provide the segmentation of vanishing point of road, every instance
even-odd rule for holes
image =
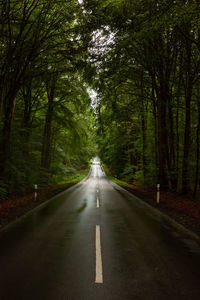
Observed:
[[[85,180],[48,201],[2,231],[0,235],[0,300],[46,300],[50,299],[57,300],[115,300],[143,299],[162,300],[182,299],[189,300],[200,299],[200,248],[198,243],[183,231],[176,229],[167,218],[151,209],[142,201],[109,180],[99,164],[93,164],[89,175]]]

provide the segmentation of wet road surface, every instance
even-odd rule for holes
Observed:
[[[112,300],[117,299],[125,300],[132,299],[185,299],[189,300],[200,299],[200,248],[197,242],[186,235],[176,230],[160,215],[156,216],[143,202],[107,179],[100,165],[93,164],[88,178],[84,181],[64,192],[34,211],[18,222],[9,227],[0,234],[0,300],[65,299],[85,300],[94,299]]]

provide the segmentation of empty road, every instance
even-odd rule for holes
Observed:
[[[93,164],[88,178],[82,182],[55,197],[30,213],[19,221],[3,230],[0,235],[0,300],[30,300],[34,299],[75,300],[84,300],[145,299],[160,300],[185,299],[189,300],[200,299],[200,248],[197,242],[182,232],[173,228],[169,221],[159,214],[157,215],[140,200],[107,179],[99,164]]]

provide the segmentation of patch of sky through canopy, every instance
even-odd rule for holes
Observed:
[[[115,42],[115,32],[113,32],[109,26],[102,26],[98,29],[94,30],[91,34],[91,40],[89,48],[89,54],[88,62],[95,65],[97,73],[100,71],[101,67],[101,60],[104,56],[104,60],[106,60],[106,55],[112,48]],[[100,101],[100,99],[98,93],[94,90],[90,88],[87,89],[87,90],[91,100],[91,106],[94,111],[94,113],[98,114],[98,109]],[[84,0],[78,0],[79,4],[84,4]],[[86,14],[90,14],[90,12],[84,10],[82,11]]]
[[[89,49],[90,57],[89,59],[90,63],[94,63],[97,68],[100,67],[99,62],[101,61],[100,56],[101,58],[104,57],[105,59],[106,54],[111,50],[115,42],[115,32],[111,31],[110,27],[109,26],[105,26],[103,27],[98,29],[92,32],[90,48]]]
[[[91,39],[90,47],[89,48],[89,54],[88,62],[96,67],[96,70],[97,74],[101,72],[101,63],[103,60],[106,61],[106,56],[108,53],[112,48],[115,42],[115,33],[111,31],[110,27],[109,26],[105,26],[92,32]],[[91,106],[94,111],[95,114],[98,114],[98,109],[100,102],[100,97],[96,91],[92,89],[88,89],[88,93],[90,97],[91,101]]]
[[[94,90],[90,88],[88,88],[87,91],[91,100],[91,103],[90,104],[95,113],[97,114],[98,112],[99,101],[97,92]]]

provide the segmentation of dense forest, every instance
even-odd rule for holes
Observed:
[[[199,0],[158,0],[61,0],[57,1],[33,0],[2,0],[0,6],[0,171],[0,193],[1,198],[15,191],[26,191],[36,183],[43,185],[58,181],[61,177],[87,166],[91,157],[97,154],[116,176],[132,182],[139,181],[146,185],[153,185],[160,183],[161,187],[185,194],[192,192],[195,199],[199,189],[200,181],[199,167],[200,163],[200,6]],[[96,103],[91,103],[90,90],[96,91]]]
[[[125,178],[130,181],[138,180],[147,185],[154,185],[159,182],[162,188],[166,188],[185,194],[192,192],[195,198],[199,185],[200,93],[200,4],[198,0],[190,1],[178,0],[156,1],[150,0],[136,1],[132,0],[126,1],[114,0],[112,1],[84,1],[86,11],[90,12],[88,17],[91,23],[96,22],[96,38],[93,37],[93,45],[91,52],[91,59],[96,70],[94,85],[98,92],[99,99],[97,130],[99,137],[98,141],[100,156],[119,178]]]
[[[81,19],[82,11],[77,1],[48,1],[38,0],[6,1],[2,0],[0,6],[0,97],[0,194],[3,198],[9,193],[31,189],[35,183],[43,186],[58,181],[67,174],[72,174],[78,170],[87,166],[92,150],[89,144],[91,117],[90,100],[87,90],[87,86],[83,79],[83,72],[87,55],[87,39],[84,40],[84,30]]]

